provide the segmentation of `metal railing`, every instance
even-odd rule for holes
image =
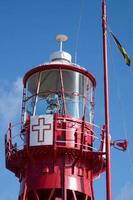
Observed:
[[[69,134],[71,131],[73,135],[75,132],[80,135],[83,134],[84,134],[84,137],[89,136],[93,141],[93,145],[91,145],[83,143],[83,144],[79,142],[75,141],[74,137],[67,140],[68,139],[62,140],[61,138],[61,140],[56,138],[55,143],[56,147],[61,146],[63,147],[68,145],[68,147],[71,145],[70,149],[71,148],[75,148],[77,145],[80,149],[81,145],[85,151],[103,152],[104,150],[103,148],[105,139],[104,138],[102,134],[103,129],[99,126],[91,124],[96,130],[95,131],[91,129],[89,134],[86,130],[88,129],[86,129],[84,133],[82,131],[76,131],[76,129],[75,127],[69,128],[56,128],[54,134],[56,134],[56,131],[62,131],[67,133],[69,130]],[[29,144],[26,143],[26,136],[25,129],[29,129],[30,131],[30,124],[28,124],[24,129],[24,133],[23,130],[21,128],[21,123],[17,123],[13,125],[10,122],[8,130],[6,131],[5,138],[5,151],[8,156],[10,156],[17,151],[23,150],[26,145],[29,147]],[[62,120],[60,120],[60,124]],[[99,132],[100,130],[100,133],[96,133]],[[54,135],[53,137],[55,137]],[[28,136],[29,138],[29,135]]]

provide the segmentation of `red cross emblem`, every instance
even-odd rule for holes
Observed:
[[[32,130],[33,132],[36,131],[38,132],[38,144],[40,142],[44,142],[45,140],[45,132],[49,130],[51,130],[51,124],[49,123],[45,124],[45,118],[38,118],[38,124],[34,125],[32,125]]]

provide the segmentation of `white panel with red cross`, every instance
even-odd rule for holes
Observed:
[[[52,145],[53,143],[53,115],[41,115],[39,116],[31,116],[30,121],[30,146],[34,146],[47,145]]]

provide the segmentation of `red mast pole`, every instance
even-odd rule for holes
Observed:
[[[102,20],[103,38],[103,55],[104,73],[104,95],[105,113],[105,124],[106,142],[106,199],[108,200],[112,200],[112,188],[111,165],[110,147],[110,132],[109,121],[110,123],[109,116],[109,98],[108,75],[108,58],[107,41],[107,22],[106,5],[106,0],[103,0],[102,3]]]

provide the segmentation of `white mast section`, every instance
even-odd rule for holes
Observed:
[[[36,95],[34,105],[33,112],[33,116],[35,116],[37,104],[39,91],[40,89],[41,80],[41,76],[42,72],[41,74],[40,72],[38,82]]]
[[[61,35],[57,35],[56,37],[56,41],[59,42],[60,48],[61,53],[63,48],[62,49],[63,46],[63,42],[67,41],[68,40],[68,36],[60,34]]]

